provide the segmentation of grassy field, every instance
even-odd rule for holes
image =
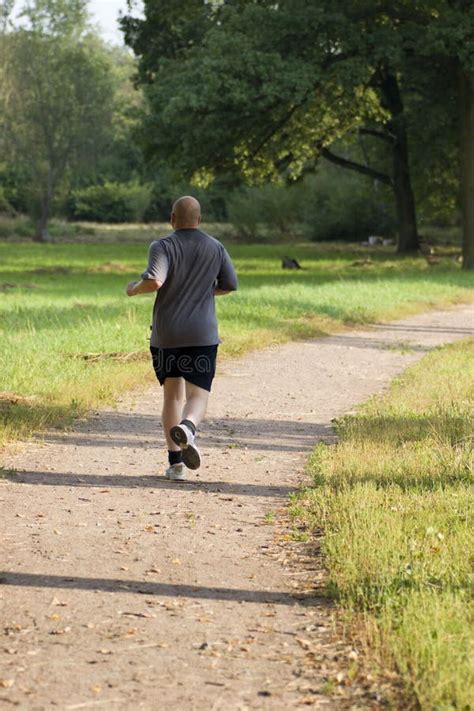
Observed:
[[[474,340],[470,340],[432,352],[393,383],[388,395],[370,400],[356,415],[343,418],[337,424],[339,443],[335,446],[318,445],[308,464],[314,485],[293,500],[292,514],[311,536],[321,537],[328,577],[327,593],[337,599],[352,615],[352,626],[359,648],[366,646],[370,670],[395,671],[406,695],[395,708],[419,708],[425,711],[472,708],[474,683],[472,661],[472,609],[469,598],[469,586],[472,582],[472,552],[474,548],[474,501],[472,478]]]
[[[147,247],[141,232],[135,241],[122,242],[37,244],[7,240],[0,243],[0,445],[47,426],[65,426],[76,416],[113,399],[117,393],[153,377],[147,357],[152,296],[127,298],[124,293],[125,284],[145,268]],[[401,316],[438,305],[454,303],[472,298],[472,278],[449,259],[431,267],[421,258],[397,259],[390,248],[364,249],[355,245],[310,244],[284,245],[228,245],[238,269],[241,287],[238,293],[218,301],[224,355],[232,355],[290,339],[320,335],[348,325]],[[302,271],[282,271],[280,258],[287,253],[301,261]],[[149,227],[145,231],[146,241],[152,236]]]

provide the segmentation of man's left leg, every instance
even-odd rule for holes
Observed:
[[[206,414],[210,392],[190,382],[186,381],[185,384],[185,390],[186,400],[183,411],[183,419],[190,421],[194,424],[196,430]]]
[[[183,377],[167,377],[163,385],[163,395],[162,424],[167,444],[169,467],[166,472],[166,476],[171,479],[181,479],[185,478],[185,472],[182,454],[180,447],[173,441],[170,435],[170,429],[182,421],[183,413],[185,390]]]
[[[194,441],[197,428],[203,419],[206,413],[210,392],[192,383],[185,381],[186,402],[184,406],[182,419],[180,424],[171,428],[170,433],[172,441],[182,449],[183,460],[187,467],[191,469],[197,469],[200,465],[200,453]]]

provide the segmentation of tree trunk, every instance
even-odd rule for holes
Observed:
[[[460,66],[459,71],[460,121],[460,163],[461,167],[460,188],[463,228],[462,250],[463,254],[463,269],[474,270],[474,72],[465,72]]]
[[[38,221],[36,233],[34,239],[37,242],[49,242],[51,239],[48,229],[48,225],[50,216],[51,205],[53,197],[53,181],[51,168],[49,168],[47,178],[46,189],[41,204],[41,214]]]
[[[384,104],[392,116],[391,120],[387,123],[387,127],[393,139],[393,187],[395,195],[398,226],[398,253],[405,253],[416,252],[419,248],[415,201],[411,184],[408,155],[408,144],[404,108],[396,76],[385,69],[382,74],[381,89],[383,94]]]
[[[42,212],[40,217],[37,223],[37,228],[36,233],[34,237],[34,241],[39,242],[47,242],[52,241],[48,230],[49,214],[49,206],[43,204]]]

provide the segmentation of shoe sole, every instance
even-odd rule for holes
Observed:
[[[171,481],[185,481],[186,479],[186,475],[184,472],[183,474],[175,476],[166,474],[166,478]]]
[[[180,425],[178,425],[171,428],[170,433],[171,438],[175,444],[176,444],[182,449],[183,462],[187,468],[194,470],[198,469],[201,463],[201,459],[199,451],[195,445],[189,443],[187,437],[186,433]]]

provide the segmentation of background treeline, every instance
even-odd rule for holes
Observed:
[[[407,250],[416,248],[417,223],[460,224],[458,125],[455,64],[442,61],[444,34],[425,36],[425,51],[414,50],[416,31],[440,16],[446,34],[455,34],[459,16],[442,17],[443,1],[395,8],[382,2],[365,23],[365,47],[357,34],[342,22],[359,7],[361,17],[371,9],[362,2],[333,4],[328,26],[325,4],[296,0],[279,9],[265,3],[206,3],[196,0],[145,2],[144,20],[124,19],[125,38],[133,50],[109,46],[91,28],[85,0],[29,0],[17,17],[14,0],[1,0],[0,15],[0,213],[29,215],[33,226],[20,226],[39,240],[48,240],[50,217],[110,223],[167,221],[171,202],[178,194],[191,191],[201,200],[207,221],[231,221],[235,233],[248,240],[285,239],[292,238],[365,240],[371,234],[395,237],[405,234]],[[356,58],[341,73],[319,74],[324,57],[313,36],[305,36],[312,22],[338,34]],[[393,74],[403,95],[403,112],[395,120],[384,97],[389,81],[380,67],[388,67],[385,51],[395,68]],[[402,169],[405,194],[402,201],[393,174],[395,135],[401,129],[410,149]],[[306,98],[307,82],[317,78],[316,105],[305,99],[293,107],[295,88]],[[270,27],[252,24],[256,14],[271,20]],[[281,33],[291,13],[292,33]],[[380,42],[376,57],[367,37]],[[290,106],[288,123],[279,118]]]

